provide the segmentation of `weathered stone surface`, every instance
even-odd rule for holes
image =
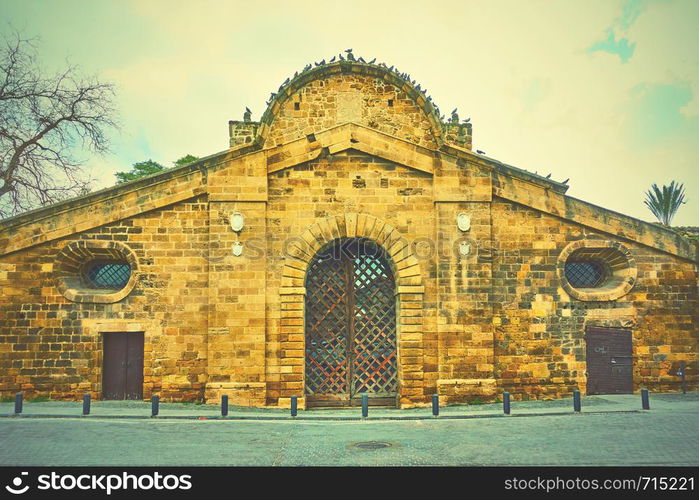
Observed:
[[[433,107],[418,90],[384,67],[344,62],[301,73],[273,99],[260,122],[230,122],[231,149],[183,167],[0,222],[0,393],[7,397],[22,389],[27,395],[76,400],[85,391],[99,399],[102,390],[103,336],[115,332],[145,332],[144,398],[158,392],[164,400],[218,400],[226,394],[232,404],[288,406],[293,395],[304,405],[304,312],[306,268],[317,251],[336,237],[372,238],[388,252],[396,278],[400,405],[428,405],[432,394],[439,393],[447,403],[494,399],[505,389],[519,399],[559,397],[586,386],[585,329],[589,326],[633,330],[633,388],[678,389],[677,364],[686,360],[689,388],[697,390],[699,365],[699,305],[696,244],[671,231],[567,197],[566,186],[470,152],[471,124],[441,123]],[[79,279],[81,247],[105,255],[132,255],[133,288],[107,297],[69,286]],[[597,248],[598,255],[623,256],[614,288],[571,293],[561,273],[564,258],[580,248]],[[229,216],[237,212],[245,216],[242,232],[232,232]],[[470,230],[461,232],[455,221],[462,212],[470,217]]]

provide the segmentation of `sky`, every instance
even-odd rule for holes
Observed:
[[[115,83],[121,130],[112,134],[112,155],[87,157],[87,166],[97,188],[113,185],[115,172],[129,170],[134,162],[151,159],[168,166],[185,154],[205,156],[228,148],[228,119],[240,120],[247,105],[254,120],[261,118],[269,95],[288,77],[308,63],[328,59],[350,47],[355,55],[396,66],[426,88],[443,113],[457,107],[462,118],[470,117],[473,125],[473,147],[500,161],[562,181],[569,178],[569,195],[646,221],[655,219],[642,202],[651,184],[684,183],[687,201],[680,209],[672,224],[699,226],[699,0],[534,0],[334,1],[112,0],[0,0],[0,33],[16,29],[38,39],[40,60],[48,71],[73,63],[84,73]]]

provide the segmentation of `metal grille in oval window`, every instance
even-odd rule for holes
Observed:
[[[125,287],[130,278],[131,269],[129,265],[124,263],[113,262],[111,263],[100,263],[90,266],[87,271],[86,276],[91,285],[97,288],[119,289]]]
[[[604,266],[594,261],[575,261],[565,263],[565,275],[570,285],[576,288],[596,288],[603,285],[606,278],[606,274]]]

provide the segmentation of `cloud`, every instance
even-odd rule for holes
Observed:
[[[613,31],[609,30],[607,39],[595,43],[588,48],[588,52],[596,52],[600,51],[618,55],[622,63],[627,62],[633,54],[636,43],[629,43],[628,38],[621,38],[617,40]]]
[[[587,50],[589,53],[602,52],[618,55],[622,63],[627,62],[633,55],[636,44],[630,42],[628,38],[621,36],[617,37],[617,32],[626,33],[644,9],[644,0],[627,0],[623,6],[621,15],[615,19],[611,26],[607,30],[607,37],[592,44]]]

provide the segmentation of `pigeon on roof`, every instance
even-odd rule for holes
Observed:
[[[480,150],[476,150],[477,154],[484,155],[486,154],[485,151]]]
[[[374,58],[367,64],[374,64],[376,60],[376,58]]]

